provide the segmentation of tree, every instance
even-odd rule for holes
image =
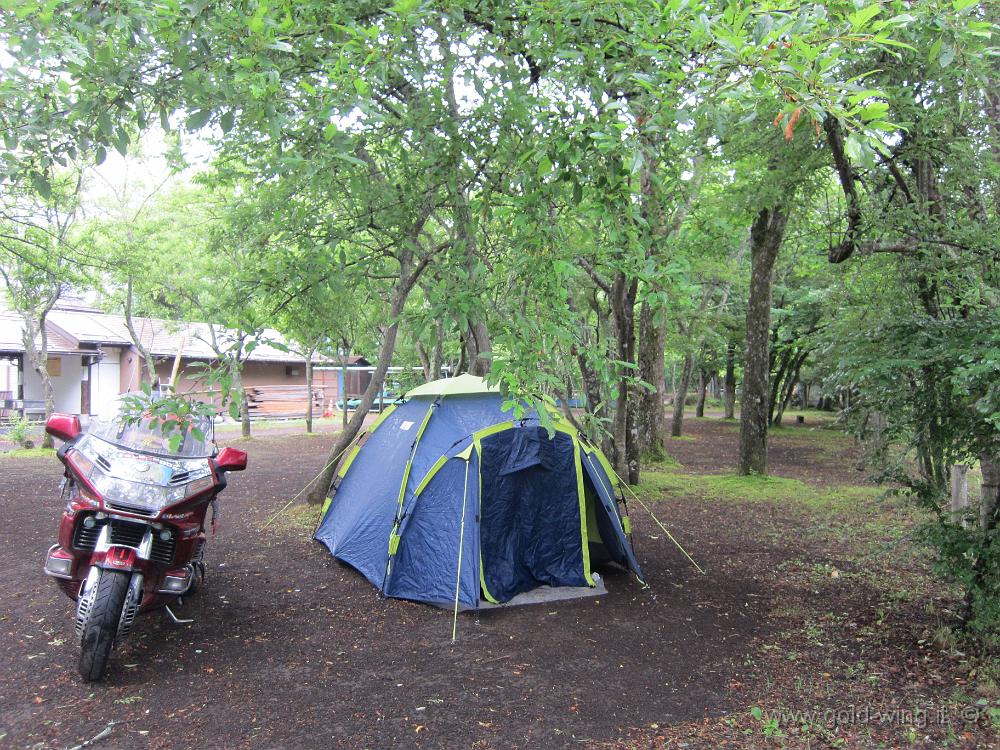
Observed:
[[[77,215],[82,174],[79,170],[60,174],[44,200],[34,191],[7,193],[3,213],[3,233],[0,239],[0,275],[3,279],[7,298],[24,322],[22,339],[28,363],[42,381],[46,420],[55,409],[55,393],[48,367],[48,344],[47,317],[72,279],[75,262],[68,236]],[[52,438],[46,432],[42,446],[48,448],[53,446]]]

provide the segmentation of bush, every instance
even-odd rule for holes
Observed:
[[[29,435],[32,425],[30,421],[22,417],[14,417],[8,424],[6,435],[6,439],[22,447],[30,447],[25,444],[30,442]]]

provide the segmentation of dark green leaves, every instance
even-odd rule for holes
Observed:
[[[212,116],[212,109],[202,109],[193,113],[186,118],[185,123],[186,128],[190,130],[198,130],[208,123]]]

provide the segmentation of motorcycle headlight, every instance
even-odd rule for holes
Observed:
[[[186,487],[170,487],[146,484],[119,479],[108,476],[96,468],[91,477],[91,481],[104,498],[105,502],[116,503],[156,511],[185,499]]]

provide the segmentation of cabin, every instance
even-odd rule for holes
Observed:
[[[58,303],[47,318],[48,355],[46,367],[54,385],[56,411],[86,415],[99,414],[121,394],[139,391],[148,369],[129,333],[124,317],[107,313],[78,301]],[[200,377],[205,365],[217,359],[211,343],[213,334],[219,342],[233,341],[233,331],[208,324],[133,317],[133,327],[140,342],[155,359],[155,383],[166,384],[176,363],[178,370],[177,390],[213,401],[213,392]],[[284,349],[287,340],[277,331],[266,330],[244,364],[242,378],[249,397],[251,417],[288,418],[303,417],[306,409],[305,356]],[[44,414],[44,395],[41,377],[29,366],[24,343],[24,322],[18,313],[0,305],[0,419],[15,414],[37,419]],[[360,357],[350,357],[347,371],[327,357],[314,356],[313,411],[317,417],[338,401],[345,389],[351,398],[370,375],[367,361]]]

